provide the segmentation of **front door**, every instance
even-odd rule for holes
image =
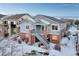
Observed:
[[[44,25],[36,25],[36,31],[40,32],[44,31]]]
[[[41,25],[36,25],[36,31],[41,32]]]

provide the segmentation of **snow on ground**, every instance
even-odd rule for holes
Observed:
[[[77,28],[73,26],[71,26],[68,31],[70,31],[71,34],[76,34],[77,32]]]
[[[49,43],[50,49],[54,49],[54,48],[56,44],[52,43]]]
[[[76,32],[77,29],[76,28],[72,26],[72,28],[71,26],[69,30],[71,34],[72,35],[69,35],[70,40],[67,40],[67,39],[64,41],[63,42],[67,43],[67,46],[62,46],[61,51],[63,56],[64,55],[68,56],[72,56],[76,55],[76,48],[77,36],[72,36],[77,33]]]
[[[27,45],[26,43],[22,42],[22,44],[20,44],[16,41],[6,39],[2,39],[4,40],[0,41],[0,55],[7,55],[5,56],[11,55],[16,56],[20,56],[26,53],[31,53],[32,49],[33,50],[40,52],[45,52],[46,50],[38,47]],[[3,50],[4,50],[4,51],[3,52]]]
[[[60,43],[60,44],[64,45],[68,44],[69,40],[67,37],[63,37]]]
[[[49,56],[62,56],[60,51],[58,51],[54,49],[50,50],[49,51]]]
[[[68,44],[68,46],[73,47],[77,46],[76,45],[77,40],[77,36],[74,36],[70,35],[70,40]]]
[[[76,50],[74,48],[68,47],[64,47],[64,49],[61,49],[61,55],[64,56],[76,56]]]
[[[22,44],[23,50],[25,52],[29,52],[29,53],[33,50],[35,50],[39,52],[45,52],[46,50],[39,47],[32,46],[28,45],[25,43]]]

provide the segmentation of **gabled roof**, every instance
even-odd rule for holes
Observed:
[[[16,21],[22,17],[26,15],[30,15],[28,14],[14,14],[16,15],[12,15],[4,17],[2,20],[15,20]]]
[[[33,18],[36,22],[35,24],[46,24],[46,20],[42,20],[44,19],[38,15]]]
[[[58,19],[54,17],[43,15],[45,17],[50,19],[59,23],[62,23],[63,21]]]
[[[31,24],[35,24],[36,22],[33,18],[33,17],[28,15],[28,16],[29,17],[24,20],[22,20],[21,24],[25,22]]]
[[[54,17],[43,15],[38,15],[36,16],[35,17],[35,18],[38,22],[39,18],[41,20],[47,21],[45,22],[43,23],[51,23],[49,24],[58,23],[62,23],[64,22]]]

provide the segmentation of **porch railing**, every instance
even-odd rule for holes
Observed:
[[[49,43],[47,39],[47,38],[44,37],[37,32],[38,31],[32,30],[32,34],[37,37],[42,44],[44,44],[44,45],[48,50],[49,46]]]

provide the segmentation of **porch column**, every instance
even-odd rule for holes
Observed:
[[[44,31],[46,31],[46,25],[44,25]]]
[[[19,29],[20,31],[19,26],[16,21],[14,23],[16,26],[15,30],[16,34],[19,33]]]
[[[77,41],[78,41],[76,49],[78,54],[79,52],[79,30],[77,30]]]
[[[47,31],[47,25],[44,25],[44,30]]]
[[[16,32],[19,33],[19,29],[20,31],[19,26],[19,25],[16,25]]]
[[[8,21],[8,31],[10,37],[11,35],[11,23],[12,22]]]
[[[77,25],[77,40],[78,38],[77,42],[78,40],[78,46],[79,44],[79,25]]]
[[[4,26],[2,24],[2,38],[4,35]]]

